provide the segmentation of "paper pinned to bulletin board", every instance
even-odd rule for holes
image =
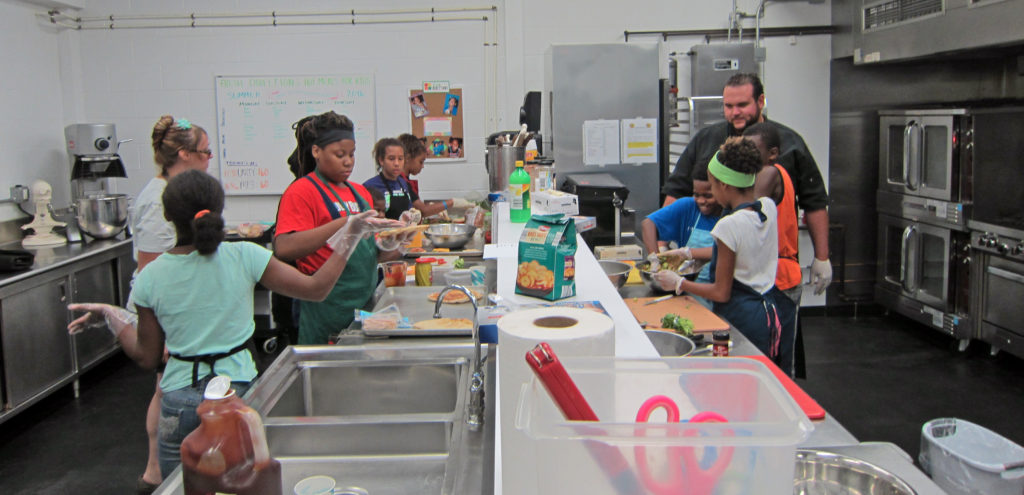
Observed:
[[[452,88],[445,84],[424,84],[424,88],[410,90],[409,99],[412,134],[423,140],[427,150],[427,162],[465,161],[463,116],[464,114],[464,104],[461,88]]]

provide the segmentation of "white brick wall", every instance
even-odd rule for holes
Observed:
[[[80,15],[137,14],[246,11],[300,11],[497,5],[498,42],[496,76],[485,65],[484,30],[490,38],[490,22],[300,27],[104,30],[59,33],[34,17],[45,9],[0,2],[0,31],[3,42],[0,60],[7,69],[0,95],[0,115],[8,116],[0,126],[0,166],[5,180],[0,182],[0,197],[12,185],[41,177],[52,182],[58,202],[67,200],[68,167],[63,144],[63,125],[76,122],[115,122],[120,137],[136,140],[122,148],[130,179],[116,181],[119,190],[135,194],[154,173],[149,137],[153,122],[164,112],[187,117],[215,134],[214,76],[219,75],[345,73],[373,72],[376,76],[378,138],[410,130],[405,94],[426,79],[448,80],[464,89],[467,162],[429,165],[419,178],[425,197],[447,198],[486,188],[482,141],[491,130],[515,128],[524,92],[543,88],[543,52],[550,43],[622,42],[624,30],[691,29],[725,27],[731,2],[695,0],[657,0],[643,3],[644,8],[626,7],[618,0],[509,0],[477,3],[471,0],[408,0],[339,2],[327,0],[288,2],[277,0],[182,0],[159,2],[120,0],[89,0]],[[793,47],[785,40],[769,40],[766,82],[774,116],[802,132],[827,176],[828,69],[829,47],[827,36],[803,37]],[[765,26],[828,24],[829,4],[769,4]],[[235,221],[274,219],[277,197],[230,197],[226,216]],[[485,114],[486,79],[495,77],[498,90],[497,115]],[[663,52],[684,51],[702,40],[674,38],[663,44]],[[371,177],[374,165],[364,154],[357,163],[356,179]],[[11,205],[0,205],[0,221],[20,215]],[[740,0],[740,9],[751,13],[756,0]],[[686,64],[680,63],[680,84],[688,84]],[[371,149],[373,143],[359,143],[360,152]]]

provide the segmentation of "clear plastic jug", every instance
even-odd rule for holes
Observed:
[[[184,491],[186,495],[228,494],[247,495],[282,495],[281,467],[279,462],[270,458],[264,428],[258,413],[243,402],[230,387],[230,377],[218,376],[211,380],[204,393],[204,400],[196,409],[201,421],[200,426],[186,437],[181,446]]]

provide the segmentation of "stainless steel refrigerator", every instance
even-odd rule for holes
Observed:
[[[644,217],[658,208],[660,183],[658,157],[640,165],[616,163],[603,165],[584,165],[583,121],[644,118],[657,119],[659,114],[659,57],[657,44],[555,44],[545,51],[545,81],[542,126],[546,150],[554,158],[558,187],[564,186],[567,175],[608,173],[615,177],[630,190],[625,207],[635,210],[635,214],[622,220],[623,243],[630,243],[628,232],[639,232],[639,223]]]

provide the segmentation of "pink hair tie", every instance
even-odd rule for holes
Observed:
[[[198,219],[210,213],[210,210],[206,209],[204,209],[199,211],[194,215],[194,219]]]

